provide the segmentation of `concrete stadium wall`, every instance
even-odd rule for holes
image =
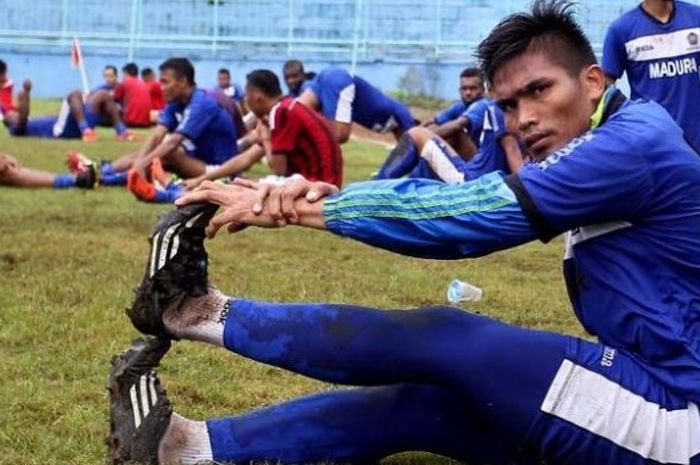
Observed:
[[[33,95],[40,98],[58,98],[81,86],[80,74],[78,70],[71,69],[68,50],[61,54],[36,52],[30,53],[19,51],[0,51],[0,57],[8,64],[9,74],[15,82],[17,89],[23,78],[31,78],[34,84]],[[411,74],[410,84],[411,90],[448,99],[457,98],[458,76],[462,69],[463,65],[447,64],[386,63],[358,63],[357,73],[384,91],[399,89],[399,80],[407,74]],[[254,69],[265,68],[273,70],[281,77],[282,60],[248,60],[235,62],[206,57],[194,57],[190,56],[196,68],[196,80],[201,87],[209,87],[215,84],[217,70],[221,67],[227,67],[231,70],[234,80],[241,83],[245,82],[245,74]],[[102,68],[108,64],[113,64],[120,69],[127,59],[126,55],[95,55],[88,47],[83,49],[88,80],[91,87],[95,87],[102,82]],[[148,66],[157,71],[157,67],[168,56],[138,55],[133,58],[140,68]],[[329,65],[350,66],[347,62],[332,63],[327,61],[305,60],[305,65],[308,71],[317,71]]]

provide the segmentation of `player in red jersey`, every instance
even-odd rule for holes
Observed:
[[[123,119],[127,126],[134,127],[147,127],[151,125],[150,114],[152,106],[150,91],[149,86],[138,78],[138,67],[133,63],[128,63],[121,69],[124,73],[124,77],[121,83],[115,88],[114,95],[114,100],[122,104]]]
[[[157,122],[160,111],[165,108],[166,102],[160,82],[156,79],[155,74],[149,66],[141,70],[141,79],[148,86],[151,99],[151,106],[150,119],[153,124]]]
[[[236,175],[244,171],[265,156],[273,174],[282,177],[290,177],[297,174],[314,181],[322,181],[338,186],[342,185],[342,171],[343,161],[340,147],[327,123],[322,116],[291,98],[283,96],[277,76],[270,70],[255,70],[248,75],[245,91],[247,105],[258,119],[258,140],[254,146],[214,170],[200,177],[186,182],[188,188],[195,187],[204,180],[213,180]]]

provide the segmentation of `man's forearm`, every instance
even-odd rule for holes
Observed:
[[[336,234],[406,255],[429,258],[450,259],[481,256],[497,250],[508,248],[535,239],[537,235],[528,222],[513,193],[499,174],[494,174],[459,185],[448,185],[439,182],[415,179],[366,182],[352,185],[336,195],[326,198],[322,207],[307,211],[300,224],[311,227],[323,227]]]

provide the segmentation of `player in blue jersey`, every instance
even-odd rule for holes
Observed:
[[[514,173],[524,164],[523,155],[515,136],[509,133],[505,123],[503,113],[494,103],[490,102],[479,127],[483,127],[480,136],[478,153],[467,161],[462,154],[458,153],[449,143],[433,132],[425,128],[413,128],[403,136],[395,148],[390,152],[389,156],[374,179],[395,179],[405,176],[440,180],[450,183],[460,183],[494,171],[501,171],[506,174]]]
[[[91,93],[85,101],[80,91],[72,91],[63,101],[58,115],[30,117],[30,98],[32,86],[32,82],[28,79],[23,82],[23,87],[17,96],[17,106],[11,118],[7,118],[5,122],[11,135],[18,136],[49,138],[81,138],[85,141],[92,142],[98,140],[94,129],[100,122],[104,118],[113,124],[118,138],[124,140],[131,136],[121,118],[118,107],[110,94],[105,91]]]
[[[300,101],[309,107],[322,112],[331,123],[340,143],[346,142],[349,138],[353,122],[377,132],[386,133],[391,132],[398,138],[406,131],[415,125],[415,120],[406,106],[399,102],[385,95],[379,90],[360,77],[352,75],[342,68],[332,67],[322,70],[310,84],[309,88],[299,97]]]
[[[467,161],[442,138],[426,128],[412,128],[393,150],[375,177],[375,179],[395,179],[405,176],[413,178],[435,179],[450,183],[461,183],[495,171],[500,171],[505,174],[515,173],[524,165],[524,158],[516,137],[510,134],[505,124],[503,112],[491,101],[483,120],[478,153]],[[408,139],[411,143],[407,144]]]
[[[633,98],[642,98],[658,102],[667,110],[680,126],[696,150],[700,150],[700,122],[697,109],[700,101],[700,81],[698,77],[700,60],[700,7],[683,1],[665,0],[644,0],[641,5],[625,13],[609,27],[604,41],[602,67],[612,83],[626,72]]]
[[[606,89],[605,76],[567,1],[535,0],[531,12],[510,16],[496,26],[478,48],[481,67],[509,127],[515,128],[535,161],[507,178],[496,172],[458,186],[418,179],[356,183],[339,192],[327,184],[302,182],[270,190],[209,184],[179,200],[194,205],[173,212],[157,227],[147,271],[129,315],[138,329],[161,336],[206,341],[252,359],[326,381],[360,387],[304,397],[244,415],[197,421],[175,414],[152,370],[169,347],[166,339],[156,339],[117,357],[111,379],[112,459],[191,464],[201,460],[244,462],[253,461],[370,463],[401,450],[425,450],[475,464],[700,464],[700,216],[700,159],[669,114],[655,102],[629,101],[616,89]],[[267,303],[224,295],[208,285],[203,246],[204,227],[209,218],[208,235],[227,225],[233,231],[247,225],[273,227],[288,223],[321,229],[411,256],[450,259],[479,256],[539,239],[545,241],[566,232],[565,277],[576,317],[597,342],[560,334],[521,328],[447,306],[410,311],[387,311],[348,305]],[[226,207],[216,217],[205,200]]]
[[[456,119],[463,115],[469,106],[474,102],[484,97],[485,90],[483,81],[479,68],[466,68],[460,74],[459,89],[460,99],[454,102],[447,108],[423,123],[422,125],[434,131],[439,126]]]
[[[309,88],[310,84],[315,77],[315,73],[306,72],[301,61],[294,59],[285,62],[283,66],[283,76],[288,88],[288,96],[295,98],[299,97],[304,91]]]
[[[180,184],[170,183],[159,190],[150,175],[151,164],[156,160],[160,161],[164,169],[183,178],[197,177],[219,166],[237,154],[236,142],[237,136],[231,113],[211,95],[196,87],[194,68],[186,58],[170,58],[160,65],[160,81],[168,104],[160,114],[157,126],[138,152],[126,155],[115,161],[103,163],[100,169],[100,182],[104,185],[127,185],[139,199],[152,202],[172,202],[181,192]],[[81,163],[76,160],[72,165],[78,170]]]
[[[397,145],[391,153],[379,173],[378,179],[390,179],[404,176],[419,162],[421,154],[427,142],[436,136],[440,138],[441,144],[445,144],[455,151],[465,161],[470,160],[479,150],[482,138],[482,130],[488,107],[492,100],[483,97],[483,81],[479,71],[469,68],[462,73],[462,85],[467,88],[462,97],[468,96],[474,99],[467,105],[464,101],[456,103],[422,127],[414,127],[403,133],[400,137]],[[461,107],[466,108],[460,112],[456,113]]]

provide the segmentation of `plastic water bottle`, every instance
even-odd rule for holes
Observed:
[[[483,290],[480,288],[469,283],[454,279],[448,287],[447,294],[447,299],[450,304],[458,304],[462,302],[473,302],[481,300],[483,296]]]

